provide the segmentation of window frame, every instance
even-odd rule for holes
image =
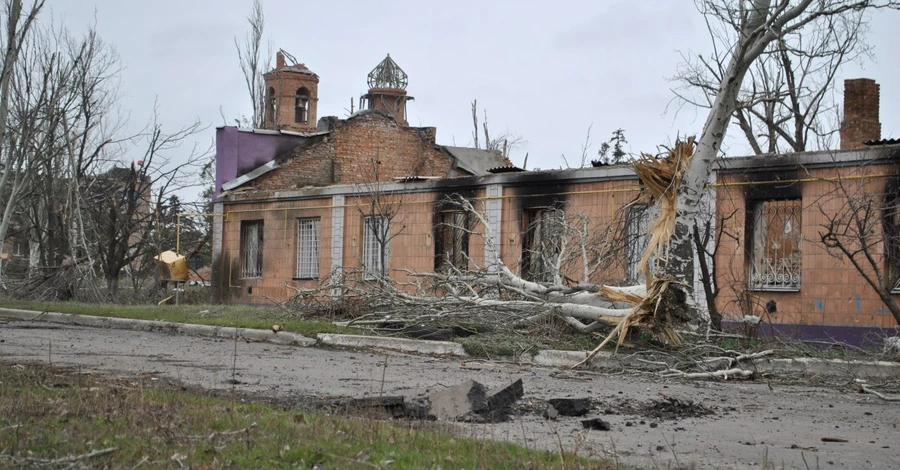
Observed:
[[[522,235],[521,274],[524,279],[534,282],[553,282],[550,269],[548,253],[554,253],[557,257],[561,251],[561,240],[552,241],[554,226],[547,223],[555,220],[565,222],[565,212],[563,206],[559,203],[546,206],[529,207],[522,210]],[[539,253],[537,260],[533,257]],[[535,242],[535,234],[539,235]],[[558,212],[558,218],[554,218]],[[547,243],[548,238],[551,242]]]
[[[436,213],[437,220],[434,229],[434,252],[435,260],[434,265],[435,271],[443,272],[453,270],[464,272],[468,271],[469,265],[469,248],[470,234],[472,227],[472,218],[469,213],[461,209],[450,209],[442,210],[438,209]]]
[[[305,87],[302,86],[297,89],[295,97],[295,114],[294,119],[295,123],[308,123],[309,119],[309,103],[310,91]]]
[[[364,280],[374,280],[386,278],[390,259],[390,218],[385,215],[364,215],[362,219],[362,243],[361,264]],[[381,236],[384,240],[379,242],[376,230],[381,232]]]
[[[270,125],[274,125],[277,120],[277,100],[275,95],[275,91],[274,87],[268,87],[266,91],[265,103],[265,121]]]
[[[642,282],[642,273],[638,271],[638,265],[650,243],[649,227],[652,222],[652,205],[644,203],[633,203],[626,208],[623,234],[624,238],[625,266],[626,282],[637,283]]]
[[[803,225],[803,210],[802,197],[759,199],[748,201],[746,209],[747,219],[747,250],[746,283],[748,291],[769,292],[798,292],[802,289],[803,245],[802,229]],[[783,233],[792,233],[791,239],[782,236],[780,244],[764,236],[770,232],[771,220],[765,218],[768,204],[791,203],[789,208],[774,207],[774,217],[779,217]],[[785,256],[773,258],[767,256],[771,250],[785,250],[790,249],[790,253],[784,252],[780,254],[798,258],[792,262]],[[766,280],[756,280],[763,276],[759,273],[764,261],[767,265],[763,272],[768,272]],[[795,242],[791,248],[785,248],[787,241]],[[768,222],[764,228],[759,225],[762,221]],[[791,213],[784,213],[788,208]],[[759,251],[764,249],[765,253]]]
[[[241,220],[240,231],[240,253],[241,279],[259,279],[263,278],[264,268],[263,260],[264,256],[264,219]],[[255,249],[250,246],[251,242],[251,237],[255,237],[256,245]],[[252,262],[254,265],[252,271],[248,264]],[[251,252],[255,255],[253,258],[247,255]],[[258,227],[253,234],[253,227]]]
[[[302,280],[315,280],[319,279],[320,273],[320,265],[319,261],[320,249],[321,217],[302,217],[296,219],[296,234],[295,267],[293,279]],[[306,245],[311,242],[312,246]],[[303,269],[308,266],[308,270]],[[306,226],[303,224],[311,224]]]

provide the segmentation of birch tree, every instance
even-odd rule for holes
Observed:
[[[664,255],[660,259],[663,274],[681,283],[682,297],[686,298],[693,283],[693,261],[692,228],[699,210],[700,198],[709,179],[713,164],[718,155],[728,127],[738,106],[741,87],[746,76],[757,60],[768,52],[772,43],[786,37],[831,21],[843,14],[874,9],[898,8],[900,3],[893,1],[859,0],[697,0],[700,12],[727,19],[738,32],[733,42],[724,53],[724,67],[710,103],[710,111],[698,139],[693,157],[685,168],[677,193],[676,214]]]
[[[44,0],[35,0],[28,9],[23,9],[23,0],[6,0],[2,3],[3,13],[7,18],[2,38],[3,63],[0,72],[0,195],[7,200],[0,202],[3,211],[0,220],[0,242],[6,239],[8,230],[15,213],[20,198],[30,176],[25,170],[25,153],[12,151],[13,146],[8,134],[12,80],[16,72],[21,51],[29,37],[29,33],[44,4]]]
[[[866,41],[869,12],[864,8],[853,8],[823,16],[798,29],[788,28],[777,35],[747,71],[748,76],[740,88],[732,119],[755,155],[787,151],[798,152],[823,148],[838,128],[838,105],[835,101],[834,80],[841,67],[847,63],[872,57],[872,48]],[[698,1],[697,5],[705,20],[711,45],[710,53],[685,58],[674,79],[677,85],[675,92],[679,102],[701,108],[711,108],[729,62],[733,44],[737,42],[742,32],[741,17],[733,14],[734,10],[709,1]]]

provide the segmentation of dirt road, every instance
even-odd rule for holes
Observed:
[[[46,363],[114,374],[147,374],[209,389],[231,389],[233,373],[238,391],[278,398],[282,403],[308,396],[356,396],[395,394],[413,397],[472,378],[493,388],[522,377],[526,394],[523,402],[541,410],[545,398],[591,396],[598,407],[590,416],[600,415],[613,426],[609,432],[583,431],[578,418],[544,419],[536,412],[513,417],[510,422],[498,424],[458,424],[461,433],[472,436],[513,441],[533,448],[577,450],[580,454],[610,457],[614,451],[621,463],[661,468],[695,465],[700,468],[764,468],[764,462],[777,468],[900,469],[900,404],[883,402],[872,396],[854,393],[852,385],[834,388],[783,386],[741,381],[715,382],[690,382],[662,381],[646,376],[602,374],[488,362],[412,356],[396,353],[291,347],[130,331],[83,328],[42,323],[10,322],[0,326],[0,361]],[[684,401],[697,400],[715,413],[707,416],[672,420],[630,407],[653,404],[662,395]],[[823,437],[847,438],[848,443],[821,442]]]

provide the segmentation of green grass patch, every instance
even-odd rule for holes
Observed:
[[[340,327],[325,321],[299,320],[276,309],[259,307],[212,305],[164,305],[160,306],[148,305],[128,305],[67,302],[40,302],[2,298],[0,302],[0,307],[7,308],[89,315],[163,321],[244,328],[268,329],[277,323],[283,330],[314,337],[318,333],[359,333],[359,329]]]
[[[319,415],[261,403],[247,403],[179,390],[164,390],[145,378],[124,379],[89,376],[36,365],[0,365],[0,466],[46,466],[48,461],[70,459],[52,466],[80,465],[92,468],[186,468],[385,468],[389,469],[458,468],[508,469],[615,468],[611,463],[590,460],[566,453],[534,451],[509,443],[464,438],[409,422],[387,422],[370,417],[356,418]],[[103,449],[109,452],[88,458],[89,454]]]

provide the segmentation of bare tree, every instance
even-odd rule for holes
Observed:
[[[239,60],[240,67],[243,74],[253,111],[251,127],[261,128],[265,126],[265,116],[266,102],[265,83],[263,75],[271,61],[272,47],[268,46],[266,58],[262,59],[265,22],[264,11],[260,0],[254,0],[251,14],[247,18],[249,30],[243,43],[239,42],[236,37],[234,41]]]
[[[95,254],[106,283],[107,291],[114,297],[118,294],[119,278],[122,270],[137,260],[145,258],[149,249],[154,247],[151,235],[156,227],[157,212],[178,191],[194,184],[197,172],[209,150],[195,147],[186,157],[176,158],[172,155],[186,140],[205,129],[198,121],[173,132],[166,132],[157,118],[158,112],[154,109],[154,117],[146,131],[139,136],[144,146],[142,158],[129,168],[116,165],[84,180],[81,192],[85,203],[81,208],[87,213],[89,246]],[[148,269],[147,265],[137,265],[134,269]]]
[[[709,114],[696,144],[696,151],[684,153],[685,159],[674,163],[668,168],[676,170],[667,178],[672,185],[665,197],[672,202],[661,211],[661,217],[666,218],[664,244],[659,246],[663,254],[659,257],[662,276],[673,281],[667,290],[675,289],[674,298],[684,300],[672,306],[680,310],[686,307],[694,277],[692,231],[700,206],[700,200],[729,125],[739,102],[740,93],[745,77],[759,58],[769,50],[771,44],[780,38],[804,31],[820,22],[827,22],[848,12],[877,8],[898,8],[898,2],[866,0],[852,1],[824,0],[704,0],[698,3],[701,12],[710,12],[729,21],[738,33],[726,53],[725,65],[715,87]],[[647,168],[647,173],[653,173],[655,168]]]
[[[773,30],[774,38],[768,42],[746,73],[748,77],[740,87],[732,116],[754,154],[778,153],[788,151],[799,152],[821,148],[838,129],[838,107],[834,100],[834,79],[839,69],[848,62],[860,60],[871,56],[871,48],[865,41],[867,26],[867,8],[887,4],[891,2],[819,2],[820,6],[805,6],[803,2],[755,2],[732,2],[696,0],[697,7],[704,16],[711,43],[711,51],[708,55],[686,56],[674,79],[678,85],[674,91],[680,103],[708,109],[714,105],[720,82],[724,83],[732,57],[732,45],[744,40],[746,19],[755,8],[767,7],[773,16],[779,15],[788,20],[784,26],[772,23],[779,30]],[[797,8],[807,10],[794,19],[785,16]]]
[[[2,69],[0,69],[0,195],[6,199],[2,205],[3,211],[0,221],[0,242],[6,239],[7,232],[16,210],[23,191],[31,175],[26,170],[26,152],[13,151],[14,142],[10,140],[8,133],[12,81],[17,71],[20,54],[29,37],[31,28],[44,5],[44,0],[36,0],[24,13],[22,0],[4,0],[2,7],[7,19],[2,40],[3,58]]]
[[[525,143],[524,138],[508,131],[504,132],[492,138],[490,132],[487,113],[486,109],[483,110],[484,121],[479,123],[477,100],[473,100],[471,104],[472,117],[474,129],[472,135],[474,148],[482,148],[489,151],[495,152],[508,159],[510,154],[513,149]],[[480,144],[479,136],[482,132],[484,137],[484,142]]]
[[[868,178],[853,180],[839,177],[833,179],[834,190],[827,197],[829,204],[822,201],[818,205],[825,221],[820,227],[819,236],[828,253],[838,259],[848,261],[884,303],[896,321],[900,326],[900,307],[892,295],[900,286],[900,181],[895,175],[886,181],[874,181]],[[836,205],[838,210],[825,210]],[[887,265],[882,261],[887,257]],[[865,174],[865,169],[860,171]]]

